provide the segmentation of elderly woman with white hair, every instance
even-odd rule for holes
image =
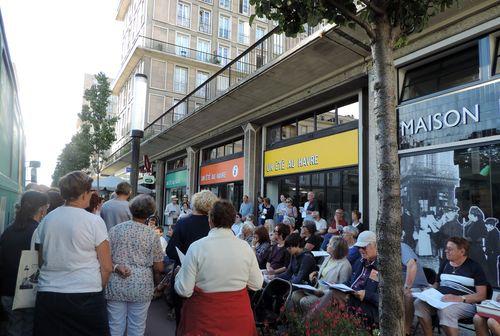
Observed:
[[[193,195],[191,201],[193,213],[190,216],[179,219],[174,229],[172,237],[167,247],[166,252],[169,258],[175,260],[175,265],[179,267],[180,261],[176,248],[178,248],[184,255],[192,243],[208,235],[210,228],[208,220],[208,214],[214,203],[218,200],[217,196],[208,190],[203,190]],[[181,298],[172,289],[172,294],[174,302],[174,306],[176,314],[176,323],[180,323],[180,316],[182,304]]]
[[[156,211],[156,205],[154,199],[147,195],[140,195],[131,200],[129,207],[132,215],[132,220],[121,223],[111,228],[109,232],[113,265],[113,272],[105,291],[111,336],[122,336],[126,331],[129,336],[144,335],[148,309],[154,293],[154,272],[158,274],[163,271],[163,262],[164,254],[159,237],[152,228],[145,224],[147,219]]]
[[[240,238],[244,240],[251,246],[252,246],[253,239],[253,235],[255,230],[255,226],[251,223],[250,222],[246,222],[242,225],[239,237]]]

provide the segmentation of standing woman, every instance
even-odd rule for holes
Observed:
[[[263,278],[254,253],[248,244],[235,236],[231,229],[236,213],[234,208],[228,200],[220,200],[215,203],[209,215],[209,222],[211,229],[208,236],[193,243],[189,248],[182,266],[175,280],[175,290],[181,296],[187,298],[184,304],[177,335],[185,335],[252,336],[257,334],[247,289],[256,290],[262,288]]]
[[[13,223],[4,231],[0,238],[0,263],[1,303],[8,317],[7,331],[7,335],[31,336],[33,331],[33,323],[34,309],[24,309],[12,310],[14,296],[19,265],[22,251],[30,249],[33,234],[37,228],[38,224],[45,215],[49,205],[49,200],[46,194],[35,191],[28,191],[23,194],[16,212],[16,216]]]
[[[111,255],[106,226],[102,218],[86,211],[92,194],[91,187],[92,179],[83,172],[74,171],[61,178],[59,186],[65,205],[54,210],[45,217],[38,230],[40,243],[39,252],[41,265],[35,311],[34,336],[61,336],[84,335],[107,336],[109,332],[106,304],[103,292],[112,271]]]
[[[486,245],[486,239],[488,235],[488,231],[485,224],[485,217],[483,211],[479,207],[475,206],[470,206],[468,217],[469,221],[465,228],[465,238],[469,240],[470,246],[470,258],[479,264],[484,265],[486,261],[485,253],[483,249]]]
[[[143,336],[145,331],[148,308],[153,297],[154,287],[153,271],[157,275],[163,271],[163,260],[164,254],[159,237],[153,230],[145,224],[147,218],[154,214],[156,207],[154,199],[148,195],[140,195],[131,200],[129,208],[132,215],[132,220],[114,226],[109,232],[109,236],[111,247],[114,273],[111,277],[105,292],[109,319],[110,330],[112,336],[123,336],[127,329],[127,336]]]

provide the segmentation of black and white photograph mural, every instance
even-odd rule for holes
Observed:
[[[470,241],[469,257],[481,264],[492,286],[500,286],[500,233],[499,229],[500,207],[500,145],[487,146],[459,149],[448,151],[401,157],[401,192],[403,212],[403,241],[412,247],[419,257],[423,265],[437,271],[444,256],[445,241],[452,236],[462,236]]]

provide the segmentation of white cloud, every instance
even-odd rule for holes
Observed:
[[[76,131],[76,118],[81,109],[84,73],[94,74],[102,70],[110,77],[115,77],[120,65],[121,23],[114,20],[118,1],[111,0],[49,0],[45,1],[29,0],[3,0],[1,7],[11,57],[16,67],[22,113],[27,142],[26,155],[27,160],[38,160],[43,163],[39,171],[39,183],[50,184],[57,157],[64,146]]]

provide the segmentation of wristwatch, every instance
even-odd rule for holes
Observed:
[[[466,303],[466,299],[465,296],[461,296],[462,300],[462,303]]]
[[[115,264],[113,267],[113,272],[115,273],[117,268],[119,265],[120,264]]]

